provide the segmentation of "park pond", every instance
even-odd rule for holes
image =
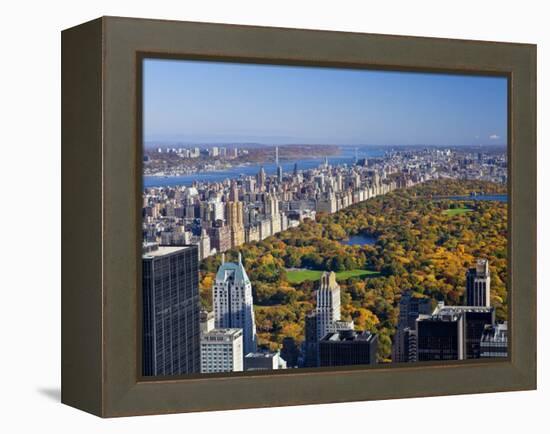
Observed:
[[[347,239],[342,240],[341,243],[345,245],[373,245],[377,242],[377,237],[372,236],[365,234],[356,234],[358,235],[353,235],[351,236]]]

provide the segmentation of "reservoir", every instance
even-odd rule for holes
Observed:
[[[470,200],[475,201],[495,201],[507,203],[508,201],[508,196],[505,194],[480,194],[482,195],[468,196],[470,195],[462,196],[451,196],[439,197],[436,199],[442,199],[459,200],[466,201]]]

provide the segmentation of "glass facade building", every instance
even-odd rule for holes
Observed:
[[[143,332],[142,341],[142,372],[144,376],[173,375],[200,373],[200,307],[198,281],[198,246],[163,246],[149,245],[144,248],[142,259]]]

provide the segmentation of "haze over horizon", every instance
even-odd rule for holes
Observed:
[[[273,145],[298,144],[326,144],[360,146],[435,146],[505,145],[507,141],[507,78],[498,77],[306,67],[263,65],[200,61],[145,59],[143,67],[143,127],[145,143],[219,144],[238,143]]]

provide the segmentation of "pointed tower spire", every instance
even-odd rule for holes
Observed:
[[[240,250],[238,253],[238,263],[241,264],[242,264],[242,256]]]
[[[221,260],[221,264],[224,264],[225,262],[225,253],[222,253]]]
[[[278,146],[276,146],[275,149],[275,155],[276,165],[279,166],[279,157]]]

